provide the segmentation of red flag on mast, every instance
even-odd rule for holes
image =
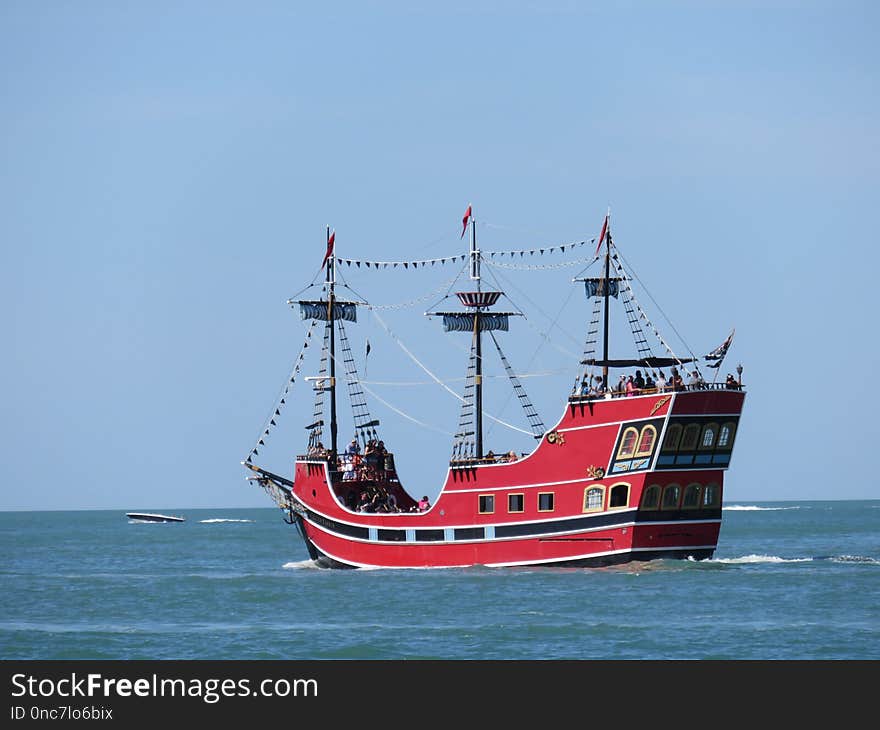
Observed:
[[[466,210],[462,220],[463,225],[462,232],[460,238],[463,238],[464,234],[466,230],[469,219],[472,217],[472,208],[470,204]]]
[[[599,251],[606,237],[608,225],[609,216],[606,214],[598,241],[595,256],[598,256]]]
[[[328,239],[327,248],[324,259],[323,259],[321,268],[323,269],[326,263],[329,258],[333,253],[334,244],[335,240],[335,231],[333,231]]]

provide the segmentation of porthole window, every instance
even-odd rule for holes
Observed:
[[[675,484],[665,486],[663,491],[662,504],[662,509],[667,510],[677,509],[681,492],[680,486]]]
[[[508,495],[508,511],[512,513],[524,512],[524,495],[520,493]]]
[[[603,509],[604,495],[604,487],[597,485],[589,487],[585,490],[584,503],[584,512],[595,511],[600,511]]]
[[[538,510],[541,512],[552,512],[554,509],[555,495],[551,492],[546,493],[538,493]]]

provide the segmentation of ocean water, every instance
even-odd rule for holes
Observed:
[[[732,504],[725,507],[719,546],[714,558],[706,561],[658,561],[599,569],[560,568],[330,571],[313,568],[298,534],[275,508],[184,510],[184,524],[133,524],[122,511],[0,512],[0,659],[65,659],[409,659],[587,659],[788,659],[880,659],[880,504],[879,500]]]

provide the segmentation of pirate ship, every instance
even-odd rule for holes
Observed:
[[[494,309],[503,292],[484,288],[480,267],[506,252],[481,252],[476,243],[476,225],[470,205],[462,220],[461,239],[469,229],[467,254],[412,262],[374,262],[340,258],[335,249],[335,235],[328,227],[320,299],[289,299],[309,325],[305,344],[259,439],[244,461],[249,480],[263,488],[301,535],[311,559],[322,568],[410,568],[482,566],[595,566],[656,559],[705,559],[714,555],[720,531],[724,475],[729,467],[744,400],[741,366],[722,383],[716,378],[734,335],[705,356],[675,354],[636,300],[630,275],[611,235],[609,210],[598,237],[569,246],[597,244],[589,265],[596,268],[593,276],[574,277],[592,304],[583,356],[576,365],[575,387],[568,392],[554,426],[547,429],[501,348],[498,337],[521,312]],[[369,301],[338,296],[338,267],[412,268],[463,261],[470,286],[455,293],[458,306],[425,313],[442,319],[445,331],[469,334],[470,348],[461,404],[460,416],[443,482],[433,502],[405,488],[405,475],[397,472],[394,455],[379,437],[379,421],[371,415],[345,327]],[[324,326],[318,374],[306,378],[315,390],[315,408],[309,424],[307,448],[293,459],[293,473],[286,476],[256,462],[300,373],[314,328]],[[504,423],[484,410],[484,349],[494,344],[535,441],[529,452],[497,454],[484,450],[484,416]],[[635,344],[634,357],[611,357],[609,313],[612,304],[622,304]],[[337,408],[340,380],[345,382],[351,404],[355,437],[347,446],[340,444]],[[711,383],[703,375],[703,369],[717,373]],[[425,367],[440,386],[452,390]]]

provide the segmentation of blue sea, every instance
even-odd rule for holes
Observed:
[[[828,660],[880,659],[880,500],[726,504],[718,551],[707,561],[658,561],[599,569],[563,568],[329,571],[313,568],[298,534],[275,508],[183,510],[183,524],[133,523],[120,511],[0,512],[0,658],[8,660],[188,659],[235,660],[270,659],[431,659]]]

